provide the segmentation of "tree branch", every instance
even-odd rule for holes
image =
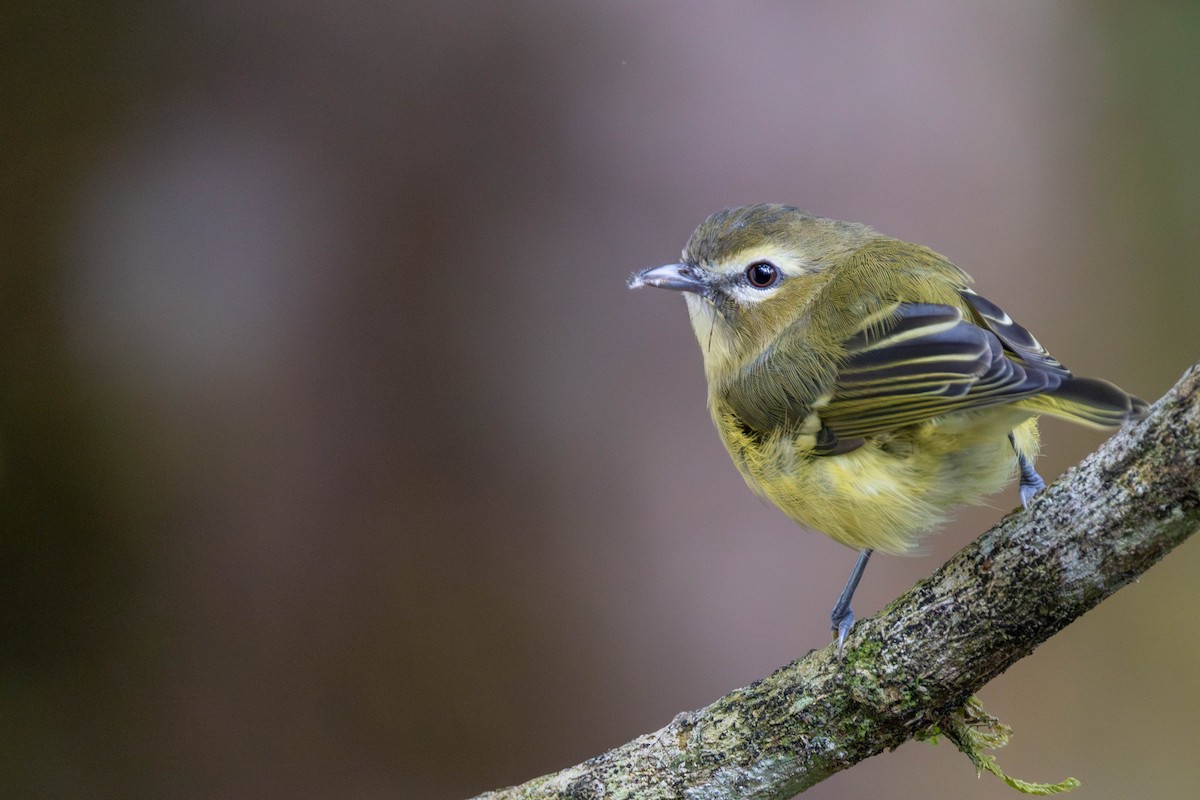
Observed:
[[[857,623],[851,632],[842,661],[827,646],[698,711],[680,714],[668,726],[567,769],[518,786],[481,794],[477,800],[509,800],[541,798],[747,798],[783,800],[864,759],[897,746],[947,717],[984,685],[1051,636],[1136,577],[1200,528],[1200,368],[1197,364],[1153,408],[1149,418],[1116,434],[1097,451],[1037,496],[1028,511],[1011,514],[874,617]]]

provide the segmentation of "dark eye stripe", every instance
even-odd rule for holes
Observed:
[[[747,282],[752,286],[759,289],[765,289],[775,285],[780,280],[780,271],[774,264],[764,261],[759,261],[749,266],[745,273]]]

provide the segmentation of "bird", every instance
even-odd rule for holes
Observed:
[[[682,292],[703,357],[709,409],[718,434],[748,486],[796,522],[859,551],[855,565],[829,616],[839,655],[855,618],[850,602],[873,552],[910,553],[958,507],[980,503],[1018,477],[1020,499],[1026,509],[1045,484],[1033,465],[1039,449],[1038,418],[1041,413],[1100,429],[1113,429],[1146,416],[1148,404],[1105,380],[1075,376],[1002,309],[971,289],[973,279],[944,256],[928,248],[883,235],[867,225],[816,216],[792,205],[758,204],[716,211],[694,230],[678,262],[637,271],[627,281],[629,288],[654,287]]]

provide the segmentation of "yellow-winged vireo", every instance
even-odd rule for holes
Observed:
[[[1104,380],[1075,377],[998,306],[970,290],[971,278],[943,256],[927,248],[884,236],[865,225],[815,217],[795,207],[763,204],[724,210],[709,217],[693,233],[678,263],[643,270],[629,278],[629,287],[654,286],[683,292],[695,334],[702,349],[711,414],[721,438],[748,485],[796,521],[861,552],[830,617],[840,650],[854,619],[850,601],[872,551],[908,552],[956,506],[980,502],[1019,474],[1020,498],[1025,505],[1045,485],[1031,465],[1038,451],[1037,415],[1044,413],[1099,428],[1112,428],[1145,415],[1148,405]]]

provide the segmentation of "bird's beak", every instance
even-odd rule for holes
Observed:
[[[700,271],[686,264],[677,263],[647,269],[637,272],[628,279],[628,286],[632,289],[647,286],[691,292],[707,296],[711,288]]]

